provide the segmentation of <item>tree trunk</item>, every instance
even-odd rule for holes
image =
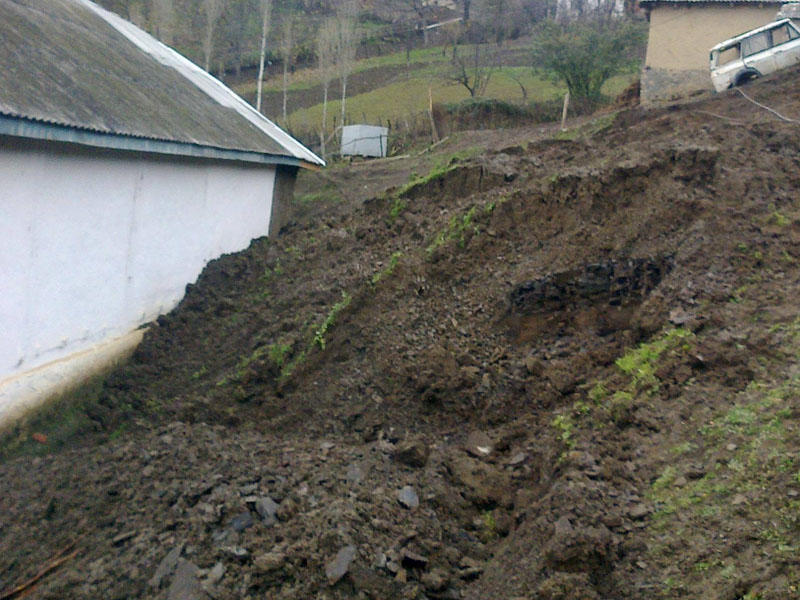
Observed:
[[[262,29],[259,68],[257,79],[256,109],[261,112],[262,93],[264,69],[266,53],[266,44],[269,27],[269,20],[271,9],[271,0],[261,0],[262,14]]]
[[[342,77],[341,86],[342,90],[341,105],[341,123],[343,127],[345,124],[346,106],[346,97],[347,83],[348,77],[346,74]]]
[[[288,85],[288,78],[290,61],[292,57],[294,44],[293,39],[293,24],[290,19],[284,24],[283,45],[282,51],[283,57],[283,91],[282,114],[284,126],[287,121],[287,107]]]
[[[204,36],[202,42],[202,46],[204,57],[204,70],[210,72],[211,61],[213,52],[213,47],[214,35],[217,23],[223,11],[223,7],[224,0],[202,0],[206,18]]]
[[[328,88],[328,83],[326,82],[323,87],[324,88],[323,95],[322,122],[322,126],[320,138],[321,146],[321,155],[324,161],[325,153],[325,141],[327,118],[327,110]]]

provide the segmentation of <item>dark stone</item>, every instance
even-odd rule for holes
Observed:
[[[429,561],[426,557],[406,549],[403,553],[401,561],[402,566],[409,569],[414,568],[422,569],[426,567]]]
[[[424,467],[427,462],[430,452],[428,446],[423,442],[418,440],[416,441],[409,441],[401,444],[396,451],[394,456],[395,460],[401,463],[412,467],[419,468]]]
[[[231,519],[230,525],[233,530],[237,532],[242,532],[256,524],[252,516],[248,510],[237,515]]]

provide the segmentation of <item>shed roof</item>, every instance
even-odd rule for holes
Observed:
[[[195,156],[206,156],[252,162],[323,166],[325,162],[271,122],[215,78],[129,22],[87,0],[0,0],[0,134],[74,142],[97,146]]]

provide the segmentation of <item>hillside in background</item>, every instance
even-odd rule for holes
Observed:
[[[321,153],[320,134],[324,130],[326,155],[338,150],[338,129],[343,122],[388,125],[397,143],[392,151],[403,152],[411,139],[430,133],[431,107],[437,107],[436,115],[452,115],[441,126],[441,135],[457,130],[558,120],[566,86],[542,71],[536,72],[537,60],[532,51],[533,33],[545,19],[557,16],[557,3],[551,1],[513,0],[420,1],[416,0],[339,0],[328,2],[302,0],[100,0],[103,5],[135,23],[228,84],[246,100],[256,107],[264,6],[268,6],[261,111],[312,149]],[[629,68],[608,81],[602,90],[607,100],[613,98],[638,78],[639,65],[634,59]],[[333,24],[349,23],[351,44],[339,41],[321,55],[322,39]],[[605,0],[595,6],[591,19],[600,22],[610,0]],[[562,3],[560,11],[571,5],[574,18],[580,15],[584,3]],[[342,111],[342,81],[346,81],[346,111]],[[351,45],[354,57],[339,64]],[[631,54],[643,57],[643,43]],[[573,105],[573,114],[582,114],[581,106]],[[327,86],[326,119],[322,118]]]
[[[22,425],[4,442],[0,478],[0,591],[28,582],[29,598],[215,598],[600,599],[706,598],[724,600],[798,598],[800,509],[800,320],[800,142],[796,121],[782,120],[736,91],[653,110],[630,109],[573,122],[567,132],[538,128],[456,133],[434,148],[402,159],[356,162],[301,176],[293,220],[281,235],[210,263],[177,309],[159,318],[130,362],[52,414]],[[745,89],[752,99],[794,120],[800,117],[799,73],[795,68],[780,78],[764,78]],[[79,435],[65,426],[66,414],[76,419]]]

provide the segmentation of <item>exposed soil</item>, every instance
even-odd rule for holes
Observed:
[[[211,262],[178,308],[155,322],[131,362],[110,376],[90,413],[98,431],[54,454],[8,457],[0,468],[0,591],[25,583],[60,554],[66,558],[28,589],[30,598],[260,598],[641,599],[660,598],[777,599],[800,597],[800,439],[798,435],[800,231],[800,139],[798,128],[733,93],[650,111],[635,108],[586,122],[558,140],[545,129],[471,133],[451,138],[432,152],[402,160],[360,162],[305,176],[299,190],[326,189],[335,200],[298,205],[296,218],[279,238],[255,241],[247,251]],[[784,115],[800,118],[800,87],[794,72],[749,86],[746,92]]]

